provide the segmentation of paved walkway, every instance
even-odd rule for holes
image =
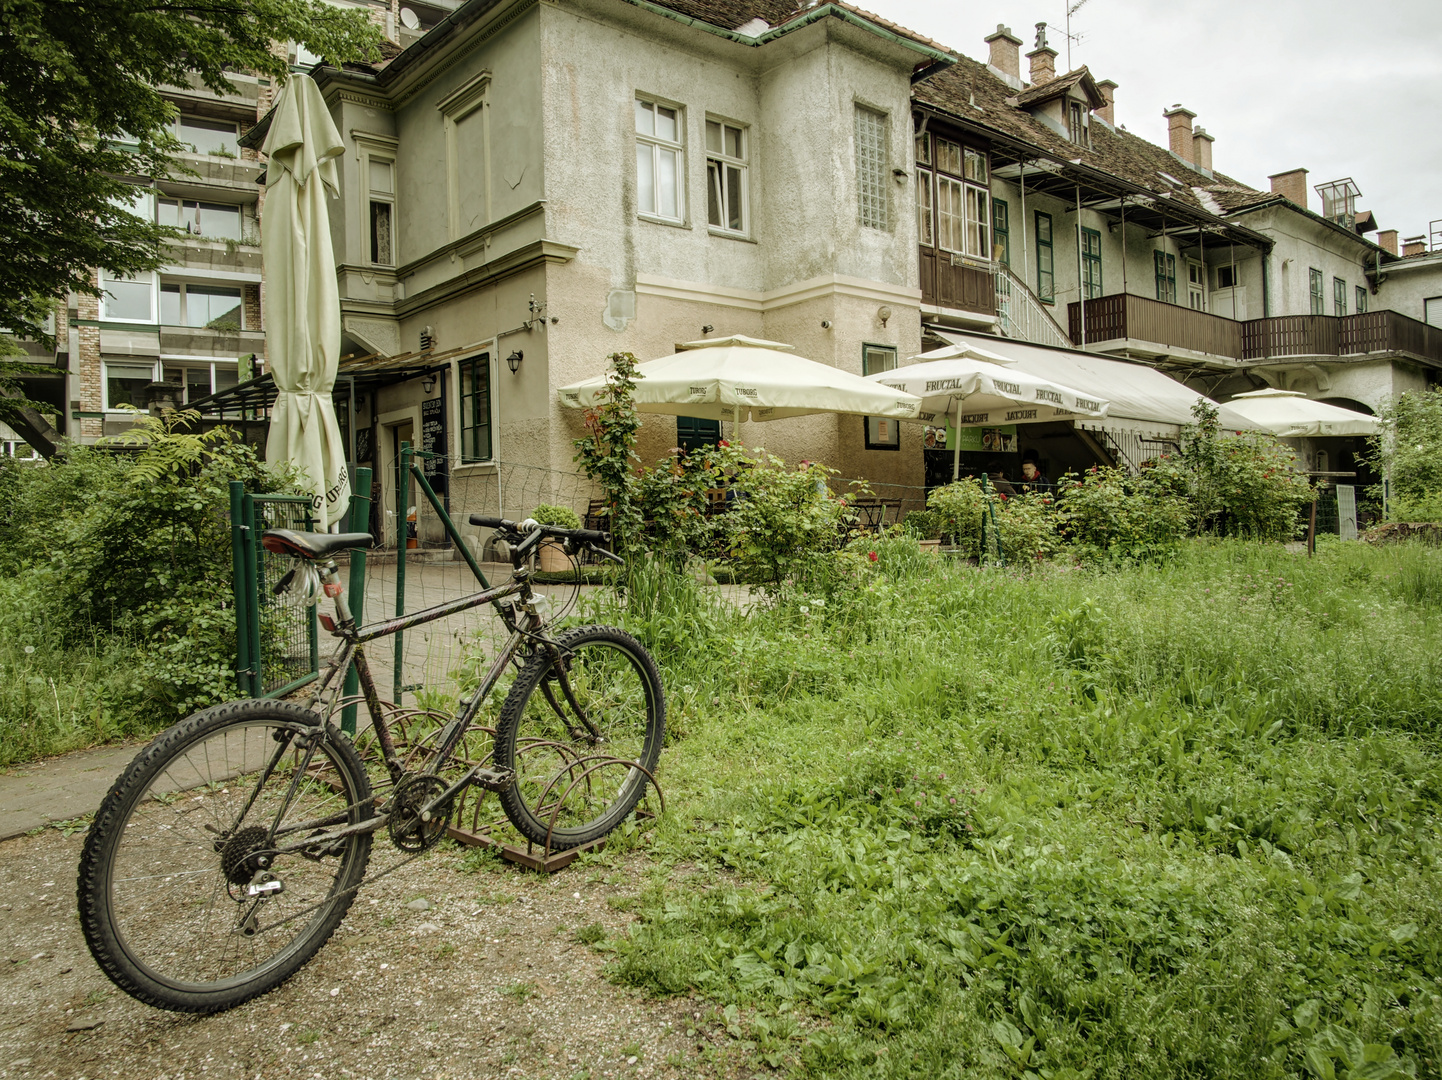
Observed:
[[[144,740],[113,744],[11,768],[0,774],[0,841],[9,840],[56,821],[67,821],[94,811],[103,799],[109,787],[144,745]]]

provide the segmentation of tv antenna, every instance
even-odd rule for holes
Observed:
[[[1071,17],[1087,4],[1090,0],[1068,0],[1066,10],[1066,26],[1063,32],[1067,42],[1067,71],[1073,70],[1071,51],[1073,43],[1080,44],[1086,37],[1084,33],[1073,34],[1071,30]]]

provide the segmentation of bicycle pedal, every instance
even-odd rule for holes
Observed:
[[[471,783],[488,791],[499,793],[508,790],[514,785],[515,775],[513,771],[508,769],[496,770],[481,769],[471,778]]]

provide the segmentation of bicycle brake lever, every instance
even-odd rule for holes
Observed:
[[[621,557],[612,552],[600,547],[593,542],[587,542],[584,547],[592,553],[623,566],[625,565],[625,560]]]

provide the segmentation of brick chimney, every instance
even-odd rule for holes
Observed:
[[[1282,195],[1305,209],[1308,205],[1306,177],[1309,170],[1303,169],[1295,169],[1289,171],[1269,176],[1272,192]]]
[[[1212,145],[1215,139],[1198,126],[1192,133],[1193,162],[1198,168],[1208,172],[1212,172]]]
[[[1188,164],[1193,162],[1193,133],[1191,121],[1198,115],[1186,109],[1179,103],[1165,110],[1162,115],[1169,120],[1169,150]]]
[[[983,39],[990,46],[989,65],[994,68],[1020,81],[1020,55],[1019,50],[1022,40],[1014,35],[1009,28],[999,23],[996,32]]]
[[[1425,236],[1419,236],[1403,240],[1402,256],[1407,257],[1425,254],[1427,249]]]
[[[1104,80],[1095,84],[1105,100],[1105,104],[1094,112],[1099,117],[1109,124],[1115,127],[1114,110],[1114,96],[1119,84],[1111,80]]]
[[[1037,33],[1036,48],[1026,55],[1030,62],[1030,80],[1033,86],[1043,85],[1055,79],[1055,59],[1059,53],[1047,45],[1045,32],[1046,22],[1036,24]]]
[[[1377,240],[1378,245],[1394,256],[1398,254],[1398,230],[1388,230],[1379,232]]]

